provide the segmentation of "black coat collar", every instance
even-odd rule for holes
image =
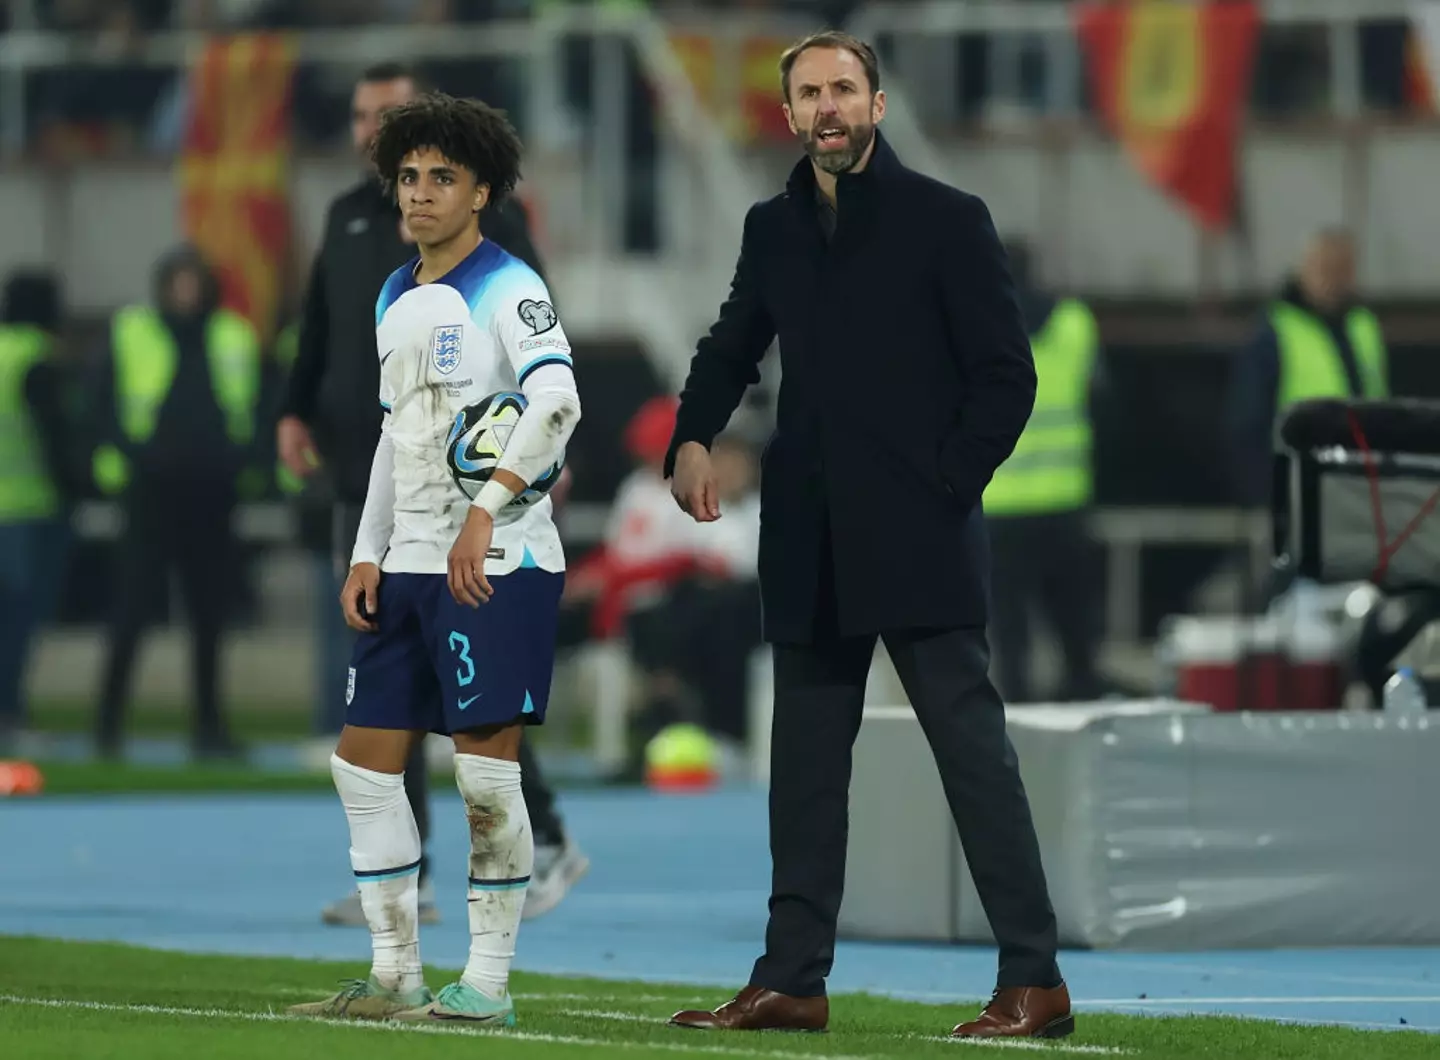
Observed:
[[[839,174],[837,181],[837,201],[848,202],[867,197],[872,191],[885,185],[896,174],[903,171],[903,166],[881,131],[877,128],[874,135],[874,145],[869,162],[862,171]],[[808,204],[813,202],[817,189],[814,167],[807,155],[795,165],[787,182],[787,190],[796,201]]]

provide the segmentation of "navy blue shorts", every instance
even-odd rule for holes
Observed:
[[[379,594],[378,632],[358,634],[348,675],[346,723],[352,726],[449,734],[475,727],[522,721],[530,725],[543,723],[553,673],[557,619],[564,574],[523,567],[511,573],[489,578],[494,591],[490,601],[475,608],[457,603],[449,593],[446,575],[382,573]]]

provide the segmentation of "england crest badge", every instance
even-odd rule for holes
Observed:
[[[435,370],[441,375],[450,375],[460,364],[463,335],[463,326],[458,325],[436,327],[433,333],[431,359]]]

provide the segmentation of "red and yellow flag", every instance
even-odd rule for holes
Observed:
[[[700,34],[673,32],[668,39],[676,56],[692,83],[699,103],[708,109],[713,109],[716,95],[714,46],[711,38]]]
[[[764,141],[786,144],[793,144],[793,137],[781,107],[782,101],[777,60],[791,42],[786,38],[764,37],[749,37],[744,44],[743,73],[741,105],[744,133],[748,142]]]
[[[778,58],[789,43],[788,39],[749,35],[739,42],[739,69],[720,71],[715,39],[704,35],[673,33],[669,39],[678,59],[693,83],[699,102],[736,141],[745,147],[764,141],[791,143],[792,137],[782,111],[778,78]]]
[[[1434,78],[1431,72],[1424,45],[1411,30],[1407,35],[1402,69],[1404,102],[1410,111],[1425,115],[1435,115],[1437,94]]]
[[[1403,70],[1405,101],[1411,111],[1431,117],[1440,111],[1440,92],[1437,88],[1440,72],[1440,0],[1412,0],[1410,7],[1410,24],[1406,41]]]
[[[1234,218],[1236,198],[1236,160],[1240,121],[1249,91],[1260,18],[1255,0],[1133,0],[1118,4],[1087,2],[1075,6],[1077,34],[1086,57],[1097,106],[1136,167],[1153,183],[1183,203],[1204,226],[1214,229],[1228,228]]]
[[[266,340],[276,331],[290,248],[289,169],[291,96],[295,58],[294,42],[283,34],[249,34],[212,39],[190,73],[191,108],[179,165],[183,230],[219,272],[226,306],[247,317]]]

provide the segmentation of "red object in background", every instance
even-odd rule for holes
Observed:
[[[671,551],[638,559],[621,549],[619,555],[608,545],[596,547],[578,563],[571,566],[569,577],[573,582],[594,579],[603,584],[591,614],[590,627],[593,637],[604,639],[619,634],[636,590],[672,584],[695,573],[716,573],[714,565],[688,551]],[[631,458],[643,463],[658,463],[665,455],[674,434],[679,401],[672,395],[661,395],[648,400],[633,414],[624,431],[624,445]],[[622,536],[644,537],[652,514],[641,510],[631,512],[622,524]]]
[[[37,794],[43,789],[43,777],[38,767],[27,761],[0,761],[0,797]]]
[[[1333,632],[1312,623],[1291,625],[1266,618],[1188,617],[1177,620],[1165,640],[1174,668],[1175,698],[1184,701],[1208,704],[1220,712],[1239,711],[1335,710],[1343,706],[1344,680],[1338,640]]]
[[[1312,625],[1300,626],[1293,632],[1287,645],[1284,693],[1289,702],[1300,705],[1300,709],[1338,709],[1343,706],[1346,682],[1342,648],[1338,635],[1328,628]]]
[[[635,460],[648,463],[657,462],[665,456],[674,433],[679,404],[678,397],[663,395],[648,400],[638,409],[626,426],[624,433],[624,443],[627,453]]]
[[[1430,65],[1432,59],[1427,53],[1424,42],[1413,25],[1407,32],[1403,64],[1403,91],[1405,103],[1412,112],[1429,116],[1437,112],[1436,102],[1440,97],[1437,93]]]
[[[746,142],[766,142],[793,145],[794,137],[784,113],[779,74],[779,59],[792,40],[775,37],[752,37],[745,41],[743,47],[741,103],[742,130]]]
[[[1226,229],[1234,220],[1236,200],[1236,160],[1240,121],[1250,87],[1255,48],[1261,22],[1255,0],[1147,0],[1141,3],[1104,4],[1090,2],[1075,5],[1075,26],[1087,64],[1096,104],[1136,167],[1154,184],[1179,201],[1208,229]]]
[[[587,573],[594,563],[603,573],[605,587],[596,603],[591,616],[591,632],[596,637],[603,640],[620,632],[624,619],[630,608],[632,592],[641,587],[672,584],[700,570],[701,566],[694,557],[688,554],[677,554],[637,564],[618,566],[604,553],[600,553],[586,564]]]
[[[647,767],[645,773],[645,784],[652,790],[668,793],[698,793],[713,790],[719,782],[719,775],[716,770],[699,768],[683,769],[674,769]]]
[[[1185,618],[1177,621],[1167,638],[1175,669],[1175,697],[1182,701],[1209,704],[1219,711],[1236,711],[1240,700],[1239,671],[1244,648],[1240,627],[1232,620]]]
[[[212,38],[190,73],[190,112],[183,145],[178,162],[183,230],[219,274],[225,306],[246,317],[267,341],[277,328],[283,286],[287,281],[291,226],[287,167],[290,148],[291,95],[295,65],[295,44],[286,34],[243,34]]]

